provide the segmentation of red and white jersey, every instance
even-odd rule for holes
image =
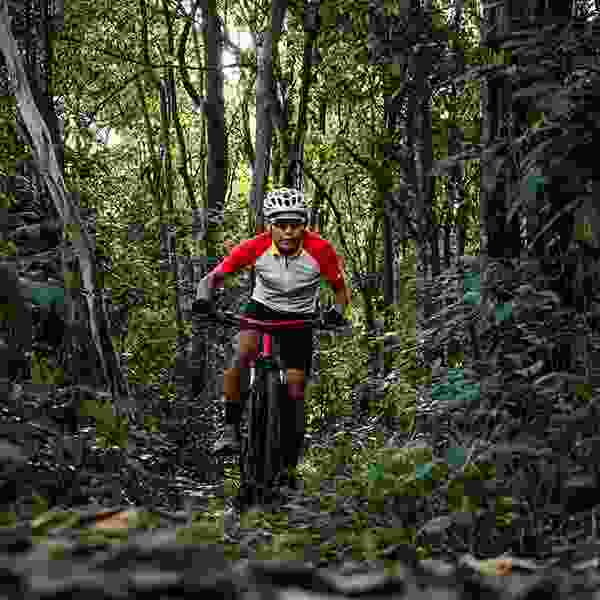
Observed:
[[[214,269],[213,273],[233,274],[246,267],[255,267],[256,275],[256,283],[252,298],[273,310],[292,313],[310,314],[315,312],[319,289],[320,278],[324,277],[336,292],[345,285],[339,258],[331,243],[312,232],[306,230],[298,250],[293,256],[286,256],[281,254],[272,240],[271,233],[267,232],[245,241],[234,247],[226,258]],[[205,277],[200,285],[204,283]]]

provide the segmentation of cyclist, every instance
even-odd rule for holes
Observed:
[[[214,288],[223,284],[225,275],[234,274],[245,267],[254,265],[256,272],[256,285],[250,301],[242,312],[245,316],[262,320],[291,320],[315,318],[320,279],[324,277],[334,289],[336,302],[324,315],[327,324],[344,326],[348,324],[343,315],[350,298],[341,267],[341,260],[330,242],[307,230],[308,212],[302,192],[293,189],[279,188],[267,194],[264,203],[264,217],[269,226],[268,231],[234,247],[226,258],[202,279],[198,285],[194,310],[201,313],[210,309]],[[291,404],[287,416],[295,425],[286,431],[296,431],[295,439],[290,441],[290,448],[286,449],[285,464],[292,469],[296,469],[304,437],[304,394],[306,377],[310,374],[312,354],[312,330],[306,329],[279,332],[281,357],[287,368],[288,397]],[[240,422],[243,405],[241,395],[241,370],[249,367],[249,362],[257,357],[260,333],[254,330],[242,330],[239,334],[231,367],[224,372],[223,395],[226,424],[221,437],[212,448],[214,452],[238,452],[240,448]],[[294,486],[295,480],[290,479],[289,484]]]

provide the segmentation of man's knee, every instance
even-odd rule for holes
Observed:
[[[248,368],[251,362],[257,358],[258,354],[258,336],[251,333],[246,332],[237,334],[234,346],[231,368],[244,369]]]
[[[304,398],[305,384],[305,375],[304,371],[295,369],[288,369],[287,372],[288,390],[288,394],[291,400],[301,400]]]

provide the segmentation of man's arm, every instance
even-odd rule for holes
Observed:
[[[339,306],[341,314],[344,314],[347,307],[350,303],[351,298],[349,289],[346,284],[344,279],[344,285],[339,289],[335,293],[335,303]]]
[[[219,270],[220,265],[219,265],[200,280],[197,288],[196,299],[199,300],[199,299],[211,301],[213,296],[213,291],[215,287],[219,287],[223,284],[225,277],[223,272]]]
[[[338,307],[340,313],[344,315],[347,307],[350,303],[351,299],[351,294],[350,290],[346,284],[346,280],[344,274],[344,260],[342,256],[338,254],[338,263],[339,269],[342,274],[343,286],[338,289],[335,293],[335,302]]]
[[[231,243],[226,243],[225,248],[228,254],[218,265],[203,278],[200,281],[197,288],[196,299],[212,301],[214,288],[223,286],[226,275],[234,275],[243,268],[249,266],[252,262],[256,242],[256,238],[241,243],[233,248]]]

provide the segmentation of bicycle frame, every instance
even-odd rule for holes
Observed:
[[[269,359],[273,357],[274,347],[275,343],[272,334],[268,329],[278,330],[297,329],[310,327],[316,325],[313,319],[300,320],[274,321],[263,321],[246,317],[240,317],[240,330],[249,329],[256,329],[261,333],[263,350],[259,352],[258,358]],[[256,375],[256,365],[257,359],[253,359],[250,363],[250,380],[249,385],[251,388],[255,381]],[[284,370],[280,368],[281,372],[281,384],[286,383],[286,374]],[[255,326],[244,327],[244,324]]]

